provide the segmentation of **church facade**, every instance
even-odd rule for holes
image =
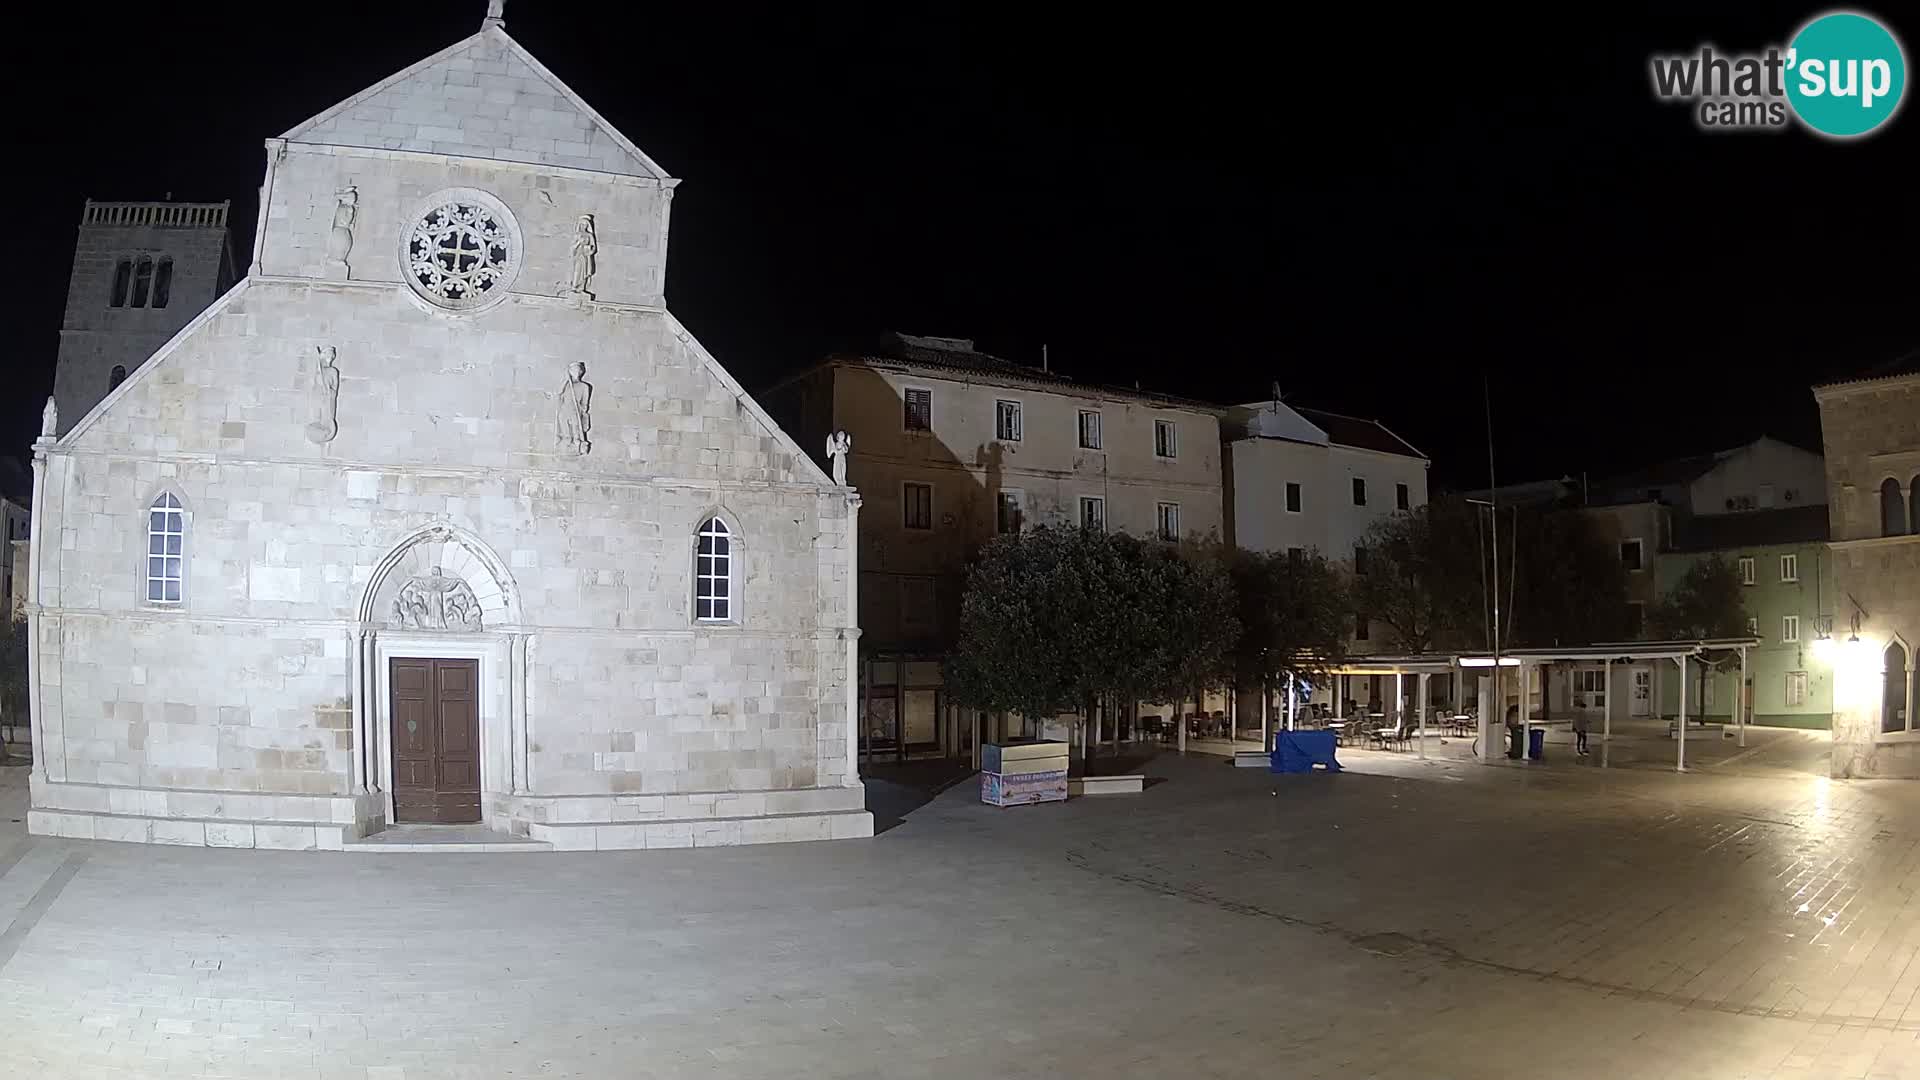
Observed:
[[[798,448],[663,306],[669,214],[675,182],[508,36],[495,8],[479,33],[271,139],[249,272],[80,417],[50,415],[37,445],[29,589],[33,832],[67,837],[260,848],[340,848],[399,824],[462,823],[568,850],[692,846],[871,836],[851,747],[858,495]]]

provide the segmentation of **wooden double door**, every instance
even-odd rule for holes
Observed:
[[[389,679],[394,813],[396,823],[471,823],[480,821],[480,748],[478,716],[478,660],[471,659],[395,658],[390,659]]]

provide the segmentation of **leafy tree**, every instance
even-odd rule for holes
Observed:
[[[1502,629],[1505,642],[1523,646],[1546,646],[1620,640],[1627,635],[1626,572],[1615,546],[1601,534],[1591,517],[1574,510],[1521,511],[1514,519],[1512,565],[1515,569],[1509,629]]]
[[[1317,550],[1296,558],[1284,554],[1236,551],[1228,558],[1241,632],[1235,655],[1236,675],[1266,685],[1283,679],[1289,672],[1308,678],[1321,675],[1344,657],[1353,604],[1342,573]]]
[[[1715,553],[1694,563],[1655,608],[1649,621],[1663,637],[1674,639],[1737,637],[1747,634],[1743,585],[1734,564]]]
[[[0,757],[5,757],[6,751],[4,740],[7,729],[26,726],[28,669],[28,623],[23,619],[12,621],[0,639]]]
[[[961,609],[957,645],[945,661],[945,681],[957,701],[974,708],[1016,711],[1035,719],[1087,705],[1108,695],[1122,699],[1171,700],[1220,678],[1238,634],[1230,578],[1216,560],[1188,556],[1169,546],[1124,535],[1069,528],[1044,528],[997,538],[984,546],[970,569]]]
[[[1352,585],[1354,605],[1391,630],[1398,648],[1415,653],[1437,648],[1464,648],[1486,644],[1485,574],[1480,561],[1485,558],[1475,507],[1456,497],[1440,497],[1412,510],[1376,521],[1366,533],[1361,546],[1366,550],[1365,569],[1356,564]]]

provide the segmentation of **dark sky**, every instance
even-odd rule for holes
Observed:
[[[1035,361],[1044,342],[1062,372],[1226,402],[1262,398],[1274,378],[1300,403],[1381,417],[1433,457],[1436,482],[1478,484],[1486,476],[1481,375],[1491,378],[1503,480],[1577,472],[1735,444],[1765,430],[1818,447],[1810,384],[1920,345],[1915,263],[1920,117],[1911,103],[1882,134],[1846,145],[1800,133],[1711,137],[1648,92],[1646,54],[1713,43],[1732,51],[1781,42],[1818,7],[1767,3],[1603,5],[1583,24],[1539,11],[1406,15],[1396,6],[1348,4],[1255,17],[1222,7],[1100,8],[1090,20],[1060,21],[1030,5],[873,8],[512,0],[508,30],[682,182],[675,202],[668,282],[670,306],[750,388],[883,330],[972,337],[993,353]],[[12,28],[16,145],[16,275],[2,312],[18,380],[0,422],[6,452],[24,452],[50,381],[74,233],[83,198],[234,200],[242,266],[249,251],[266,138],[478,28],[485,0],[43,6]],[[1907,3],[1879,9],[1905,33],[1912,65],[1920,11]]]

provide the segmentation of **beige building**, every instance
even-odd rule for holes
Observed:
[[[772,414],[810,451],[820,453],[830,432],[846,430],[852,438],[847,481],[863,494],[859,547],[861,650],[870,662],[866,734],[875,749],[952,744],[944,729],[937,660],[954,636],[965,567],[973,552],[997,534],[1048,524],[1076,524],[1171,540],[1219,535],[1222,527],[1221,445],[1216,412],[1203,403],[1148,392],[1092,385],[981,352],[967,339],[892,335],[870,354],[835,356],[761,394]]]
[[[1397,512],[1415,509],[1427,503],[1429,459],[1378,421],[1290,405],[1277,398],[1235,407],[1224,415],[1227,539],[1241,548],[1261,552],[1317,551],[1351,571],[1355,570],[1368,528]],[[1362,612],[1355,613],[1351,650],[1362,653],[1391,648]]]
[[[475,824],[511,843],[579,850],[697,846],[867,836],[873,827],[852,761],[856,494],[803,454],[663,304],[673,179],[508,35],[496,13],[473,34],[267,140],[259,224],[246,276],[158,348],[76,417],[49,401],[36,447],[27,587],[34,755],[28,828],[44,836],[251,848],[341,848],[398,825]]]
[[[1917,686],[1915,655],[1920,643],[1920,352],[1914,352],[1850,379],[1815,388],[1825,442],[1834,573],[1839,597],[1833,627],[1821,629],[1820,647],[1831,651],[1834,663],[1832,772],[1835,776],[1920,778],[1920,720],[1916,719]]]

